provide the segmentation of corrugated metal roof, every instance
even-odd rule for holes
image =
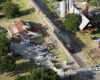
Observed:
[[[79,27],[82,31],[85,27],[90,21],[89,19],[88,19],[82,14],[74,7],[72,6],[71,10],[70,8],[70,13],[75,13],[79,14],[82,18],[82,22]]]

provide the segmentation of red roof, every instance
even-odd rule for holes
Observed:
[[[10,25],[7,29],[8,29],[11,35],[15,34],[14,33]]]
[[[3,10],[0,10],[0,16],[4,15],[3,14]]]
[[[34,27],[30,27],[32,28],[27,30],[29,31],[39,33],[41,34],[41,32],[38,28]]]
[[[3,13],[3,10],[0,10],[0,13]]]
[[[23,23],[21,19],[20,21],[18,21],[13,24],[7,28],[9,31],[11,35],[15,34],[19,32],[21,34],[26,31],[28,30],[23,28]]]

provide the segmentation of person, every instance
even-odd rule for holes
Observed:
[[[65,78],[67,78],[67,74],[65,74]]]
[[[71,66],[69,68],[71,71]]]

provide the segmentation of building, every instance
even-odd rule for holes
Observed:
[[[3,10],[0,10],[0,16],[1,16],[5,15],[3,14]]]
[[[11,37],[17,37],[22,39],[29,38],[33,38],[42,37],[42,34],[39,29],[35,27],[32,27],[29,25],[30,24],[22,20],[19,21],[13,22],[12,21],[12,25],[7,28],[8,32],[9,33]]]
[[[97,31],[97,29],[96,25],[87,18],[82,14],[73,6],[72,6],[70,10],[70,13],[76,13],[80,15],[82,19],[82,21],[79,27],[81,33],[87,33],[91,34],[92,32]]]

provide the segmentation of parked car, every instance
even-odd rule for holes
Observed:
[[[41,64],[37,61],[34,62],[38,65],[39,65]]]
[[[27,57],[23,54],[21,54],[21,58],[22,56],[25,60]]]
[[[40,43],[35,43],[35,46],[39,45],[43,45]]]
[[[56,63],[58,62],[54,60],[50,60],[51,63]]]
[[[25,41],[21,41],[20,43],[21,45],[25,44]]]
[[[28,59],[33,62],[34,60],[31,58]]]
[[[59,64],[54,64],[54,67],[56,67],[56,69],[60,69],[61,67],[61,65]]]
[[[51,54],[50,54],[46,56],[48,57],[46,58],[51,59],[55,59],[57,57]]]
[[[100,67],[97,67],[93,69],[96,71],[100,71]]]
[[[40,51],[42,52],[48,51],[48,48],[45,48]]]
[[[14,50],[11,49],[11,53],[14,53]]]
[[[37,51],[39,51],[43,50],[43,47],[39,47],[38,46]]]
[[[61,69],[64,73],[66,70],[66,68],[61,68]]]
[[[30,44],[36,44],[34,42],[30,42]]]
[[[44,58],[44,54],[40,54],[38,55],[40,58]]]
[[[12,56],[17,57],[21,56],[20,55],[19,53],[12,53]]]
[[[95,41],[100,41],[100,38],[98,37],[92,37],[94,38],[90,38]]]
[[[96,71],[100,71],[100,65],[98,65],[92,68]]]
[[[34,44],[27,43],[26,46],[32,46]]]

